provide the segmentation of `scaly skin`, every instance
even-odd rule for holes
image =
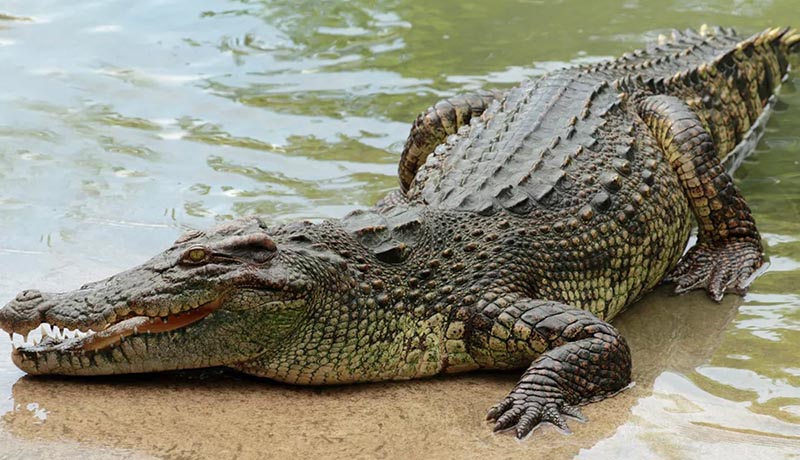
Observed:
[[[631,360],[626,342],[607,321],[663,280],[671,269],[679,291],[703,287],[718,301],[725,291],[743,292],[745,281],[761,263],[760,239],[749,210],[719,161],[743,139],[788,69],[787,56],[798,48],[800,33],[793,29],[772,29],[746,40],[720,29],[701,34],[679,33],[665,43],[604,64],[560,71],[502,93],[494,91],[450,99],[424,112],[414,124],[400,163],[401,188],[370,210],[354,212],[340,220],[271,226],[257,218],[241,219],[203,233],[190,231],[164,252],[141,266],[72,292],[56,294],[24,291],[0,311],[0,328],[24,334],[44,322],[64,328],[99,331],[79,339],[46,338],[42,343],[13,350],[14,364],[30,374],[93,375],[223,366],[289,383],[328,384],[413,378],[484,368],[500,369],[528,367],[514,390],[488,413],[497,430],[513,429],[521,439],[543,421],[567,431],[562,415],[582,418],[577,406],[612,395],[630,384]],[[697,245],[678,263],[695,219],[701,227]]]
[[[413,123],[410,135],[407,139],[402,157],[397,169],[400,181],[400,190],[405,193],[414,179],[416,172],[425,162],[427,156],[431,152],[449,136],[457,133],[459,129],[470,124],[472,118],[480,116],[494,100],[502,100],[504,94],[498,90],[482,91],[474,94],[463,95],[440,101],[421,114]]]

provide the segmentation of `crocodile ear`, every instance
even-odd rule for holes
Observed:
[[[227,257],[239,260],[246,260],[261,264],[273,258],[278,250],[277,245],[267,234],[260,232],[244,234],[227,238],[217,245],[213,246],[213,252],[215,256]]]
[[[174,243],[175,245],[187,242],[195,239],[203,235],[203,232],[196,230],[189,230],[181,235]]]

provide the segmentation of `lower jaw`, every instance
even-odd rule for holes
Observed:
[[[30,375],[41,376],[45,375],[64,376],[95,376],[149,373],[206,367],[214,366],[210,359],[197,359],[178,356],[174,357],[154,357],[136,354],[133,350],[124,345],[116,349],[91,353],[59,352],[40,352],[36,358],[27,352],[17,350],[12,353],[12,362],[21,370]],[[126,353],[118,349],[125,346]],[[129,355],[130,359],[122,358]],[[136,343],[134,338],[130,343]]]
[[[106,349],[94,351],[87,351],[75,350],[71,351],[57,350],[33,352],[22,349],[17,349],[12,352],[12,362],[21,370],[30,375],[57,375],[80,376],[95,376],[164,371],[181,367],[173,364],[167,360],[153,360],[139,354],[134,350],[144,348],[136,343],[139,338],[132,338],[123,344]]]

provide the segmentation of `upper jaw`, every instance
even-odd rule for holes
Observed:
[[[100,330],[120,317],[130,313],[130,309],[125,301],[121,299],[107,299],[101,306],[96,303],[98,299],[94,299],[92,293],[81,289],[73,292],[56,294],[50,293],[44,293],[37,290],[27,290],[18,294],[16,298],[0,309],[0,328],[10,333],[17,333],[25,336],[32,330],[44,323],[63,328],[73,329],[85,332],[92,330]]]
[[[251,327],[267,310],[283,308],[274,304],[286,305],[303,301],[300,295],[258,289],[259,300],[246,309],[236,308],[243,300],[252,298],[251,288],[243,288],[245,292],[234,289],[222,292],[215,298],[187,312],[166,317],[133,316],[109,325],[104,329],[73,337],[46,337],[39,343],[35,340],[27,340],[32,343],[16,344],[12,352],[12,360],[17,367],[30,374],[97,375],[148,372],[224,365],[241,362],[263,352],[262,345],[258,340],[244,340],[245,346],[236,337],[253,333]],[[205,344],[214,337],[222,342],[209,348]],[[215,333],[221,328],[229,332],[221,335]],[[30,335],[35,338],[39,335],[35,331]],[[231,335],[230,330],[238,331]]]
[[[193,237],[191,242],[181,242],[138,267],[119,273],[104,280],[88,284],[76,290],[62,293],[44,293],[37,290],[26,290],[0,309],[0,329],[23,336],[15,353],[29,351],[81,351],[94,345],[101,346],[121,336],[141,330],[163,333],[166,324],[169,328],[186,325],[189,321],[198,321],[220,307],[228,296],[240,289],[250,288],[268,292],[276,300],[297,294],[290,292],[296,287],[287,283],[288,273],[282,268],[268,264],[255,265],[246,261],[227,261],[199,266],[182,266],[178,262],[190,243],[199,244]],[[230,244],[256,244],[238,234],[223,240]],[[37,337],[37,333],[29,334],[38,328],[47,337],[40,344],[32,343],[26,336]],[[53,330],[69,330],[66,338],[59,333],[53,334]],[[255,239],[261,249],[267,242],[262,238]]]
[[[134,316],[165,317],[194,309],[217,298],[220,292],[239,286],[252,287],[273,291],[281,291],[286,287],[287,277],[285,271],[264,263],[278,254],[274,243],[265,233],[265,224],[258,219],[246,218],[219,227],[207,233],[191,232],[184,235],[170,248],[141,265],[97,282],[87,284],[77,290],[63,293],[44,293],[37,290],[25,290],[0,310],[0,329],[25,335],[43,323],[86,332],[90,330],[99,331]],[[186,264],[185,253],[194,247],[201,247],[212,253],[228,254],[223,261],[204,264]],[[253,261],[239,256],[242,251],[253,256]],[[269,256],[263,261],[255,256],[259,254]]]
[[[224,292],[210,292],[186,297],[184,303],[177,299],[166,309],[161,301],[154,306],[133,300],[120,299],[104,305],[95,303],[96,295],[84,288],[67,293],[51,294],[35,291],[24,291],[0,310],[0,327],[12,335],[12,343],[21,350],[34,352],[49,351],[91,350],[97,349],[133,334],[162,332],[179,328],[200,320],[220,307],[224,301]],[[11,334],[18,334],[23,337],[19,338]]]
[[[101,281],[89,283],[74,291],[58,293],[47,293],[36,290],[24,290],[0,310],[0,328],[10,333],[27,334],[44,323],[61,328],[85,332],[102,330],[114,324],[134,316],[163,317],[193,309],[216,298],[225,283],[223,277],[229,269],[225,267],[208,271],[206,280],[196,280],[187,272],[174,270],[174,255],[169,250],[138,267],[121,272]]]
[[[38,335],[29,333],[39,327],[43,337],[52,336],[51,340],[45,339],[38,347],[57,345],[62,348],[81,344],[83,333],[100,333],[134,317],[161,318],[195,309],[220,297],[224,289],[224,284],[213,282],[198,283],[182,272],[171,272],[169,254],[161,254],[143,265],[117,274],[103,280],[87,284],[76,290],[59,293],[47,293],[36,290],[24,290],[0,310],[0,329],[23,336],[22,348],[30,348],[30,340],[24,337]],[[60,330],[70,331],[65,338],[56,331]],[[214,280],[220,274],[213,273]]]
[[[79,329],[72,331],[64,325],[53,327],[48,323],[43,323],[37,329],[40,334],[28,334],[28,338],[13,340],[15,354],[23,353],[34,354],[53,351],[64,353],[74,352],[81,353],[88,353],[105,349],[118,344],[133,335],[162,333],[184,328],[205,318],[218,309],[224,304],[225,296],[221,295],[212,300],[194,308],[183,312],[162,317],[131,316],[114,323],[108,323],[101,329],[89,329],[88,333]],[[59,327],[64,328],[61,333]]]
[[[286,274],[281,271],[270,270],[267,278],[244,276],[229,267],[209,267],[204,274],[209,278],[202,281],[194,277],[160,273],[142,267],[119,274],[102,281],[88,284],[77,290],[63,293],[45,293],[33,290],[24,291],[0,310],[0,329],[23,336],[13,341],[20,351],[36,352],[49,351],[91,351],[117,342],[137,333],[157,333],[182,328],[201,320],[222,306],[228,297],[240,289],[254,288],[261,292],[261,299],[277,301],[299,297],[286,283]],[[41,343],[37,342],[38,337],[43,337]]]

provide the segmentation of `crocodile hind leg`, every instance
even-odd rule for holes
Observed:
[[[468,125],[473,117],[478,117],[486,110],[493,101],[502,99],[504,93],[498,90],[483,90],[472,94],[462,95],[440,101],[419,115],[414,122],[404,147],[398,167],[401,191],[407,191],[420,166],[425,163],[427,157],[438,145],[443,143],[449,135],[456,133],[460,127]]]
[[[748,279],[763,262],[760,237],[750,210],[721,163],[712,138],[695,113],[681,100],[672,96],[658,95],[645,98],[638,105],[638,112],[658,141],[664,153],[679,177],[699,226],[698,241],[684,256],[669,277],[677,284],[676,293],[682,293],[703,286],[714,300],[720,301],[727,290],[743,294]]]
[[[631,382],[631,356],[626,342],[611,325],[599,319],[589,312],[556,302],[526,299],[499,298],[471,316],[468,341],[468,351],[479,365],[488,368],[511,368],[530,363],[522,377],[506,398],[490,409],[487,419],[494,422],[494,431],[514,429],[517,437],[521,439],[527,436],[542,422],[549,422],[565,432],[570,432],[563,416],[585,420],[577,406],[606,398],[626,388]]]

